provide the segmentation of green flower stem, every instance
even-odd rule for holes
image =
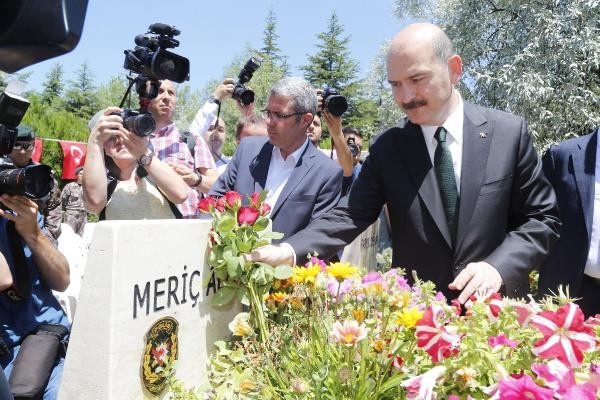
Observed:
[[[265,317],[262,307],[262,299],[259,298],[255,284],[251,279],[248,283],[248,289],[250,296],[250,300],[252,309],[255,319],[256,325],[258,325],[260,342],[262,343],[266,343],[268,331],[267,329]]]

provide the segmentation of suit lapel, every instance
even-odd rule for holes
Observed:
[[[420,127],[407,120],[403,130],[398,132],[399,151],[405,162],[406,168],[409,172],[411,179],[418,190],[419,195],[448,245],[452,249],[452,242],[434,170],[429,155],[422,132]]]
[[[493,135],[493,123],[489,121],[470,103],[464,102],[463,141],[461,168],[460,198],[456,244],[455,251],[459,249],[461,243],[464,238],[478,198],[485,173],[488,156]]]
[[[595,179],[595,168],[596,158],[597,140],[598,132],[596,131],[589,139],[586,143],[580,143],[578,149],[572,153],[573,166],[573,170],[578,191],[585,220],[588,236],[588,240],[590,240],[593,220],[594,191]]]
[[[289,177],[278,198],[271,212],[271,218],[274,217],[296,187],[298,187],[300,182],[308,173],[314,164],[315,151],[316,151],[315,147],[309,142],[306,146],[305,150],[302,152],[296,165]]]
[[[254,192],[261,192],[265,188],[268,171],[272,155],[273,145],[267,141],[263,146],[256,157],[253,160],[250,166],[250,171],[251,175],[254,179]]]

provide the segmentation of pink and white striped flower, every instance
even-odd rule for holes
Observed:
[[[434,388],[438,380],[446,371],[446,366],[436,366],[423,374],[407,379],[401,383],[401,386],[405,388],[407,392],[406,396],[408,399],[431,400],[434,394]]]
[[[422,318],[417,322],[415,334],[417,338],[417,343],[418,347],[423,348],[432,358],[433,362],[438,362],[443,359],[457,353],[461,337],[457,332],[456,327],[444,325],[440,320],[439,316],[443,313],[439,305],[432,305],[425,310]]]
[[[595,346],[596,340],[596,336],[591,328],[584,325],[584,315],[578,306],[572,303],[568,303],[560,307],[556,312],[550,311],[543,311],[534,316],[531,320],[530,324],[538,328],[542,333],[544,337],[535,343],[532,350],[534,354],[540,357],[548,359],[556,358],[567,366],[572,367],[577,367],[583,362],[583,352]]]

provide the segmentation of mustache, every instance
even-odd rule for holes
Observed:
[[[417,99],[407,103],[402,103],[402,108],[404,108],[406,110],[410,110],[423,106],[427,105],[427,101],[419,99]]]

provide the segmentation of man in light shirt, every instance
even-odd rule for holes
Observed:
[[[227,169],[214,184],[209,194],[220,196],[231,190],[247,195],[265,189],[269,191],[266,201],[272,208],[270,215],[273,221],[272,231],[283,233],[285,239],[307,226],[310,221],[326,213],[336,205],[340,196],[342,177],[342,170],[338,165],[309,143],[306,132],[317,111],[317,99],[314,90],[308,82],[299,77],[289,77],[276,82],[271,88],[264,114],[267,126],[268,137],[255,136],[242,139]]]
[[[541,264],[558,237],[559,219],[554,191],[545,177],[524,120],[516,116],[463,101],[456,88],[462,73],[462,62],[446,34],[437,26],[425,23],[410,24],[398,33],[391,43],[387,59],[387,74],[395,100],[407,117],[400,125],[383,133],[373,145],[360,173],[349,192],[336,208],[311,223],[307,228],[278,245],[266,246],[251,253],[249,259],[276,265],[302,260],[309,251],[327,257],[351,241],[376,220],[385,204],[389,211],[393,252],[392,265],[405,268],[410,279],[415,272],[420,279],[432,281],[448,300],[456,298],[463,304],[473,293],[484,299],[497,291],[511,297],[522,297],[529,291],[528,277],[530,270]]]
[[[592,316],[600,312],[600,167],[598,147],[598,129],[591,133],[580,137],[566,140],[548,150],[542,160],[545,174],[555,188],[562,223],[559,240],[556,245],[540,268],[539,289],[541,295],[558,293],[558,286],[568,287],[570,297],[576,297],[586,316]]]

